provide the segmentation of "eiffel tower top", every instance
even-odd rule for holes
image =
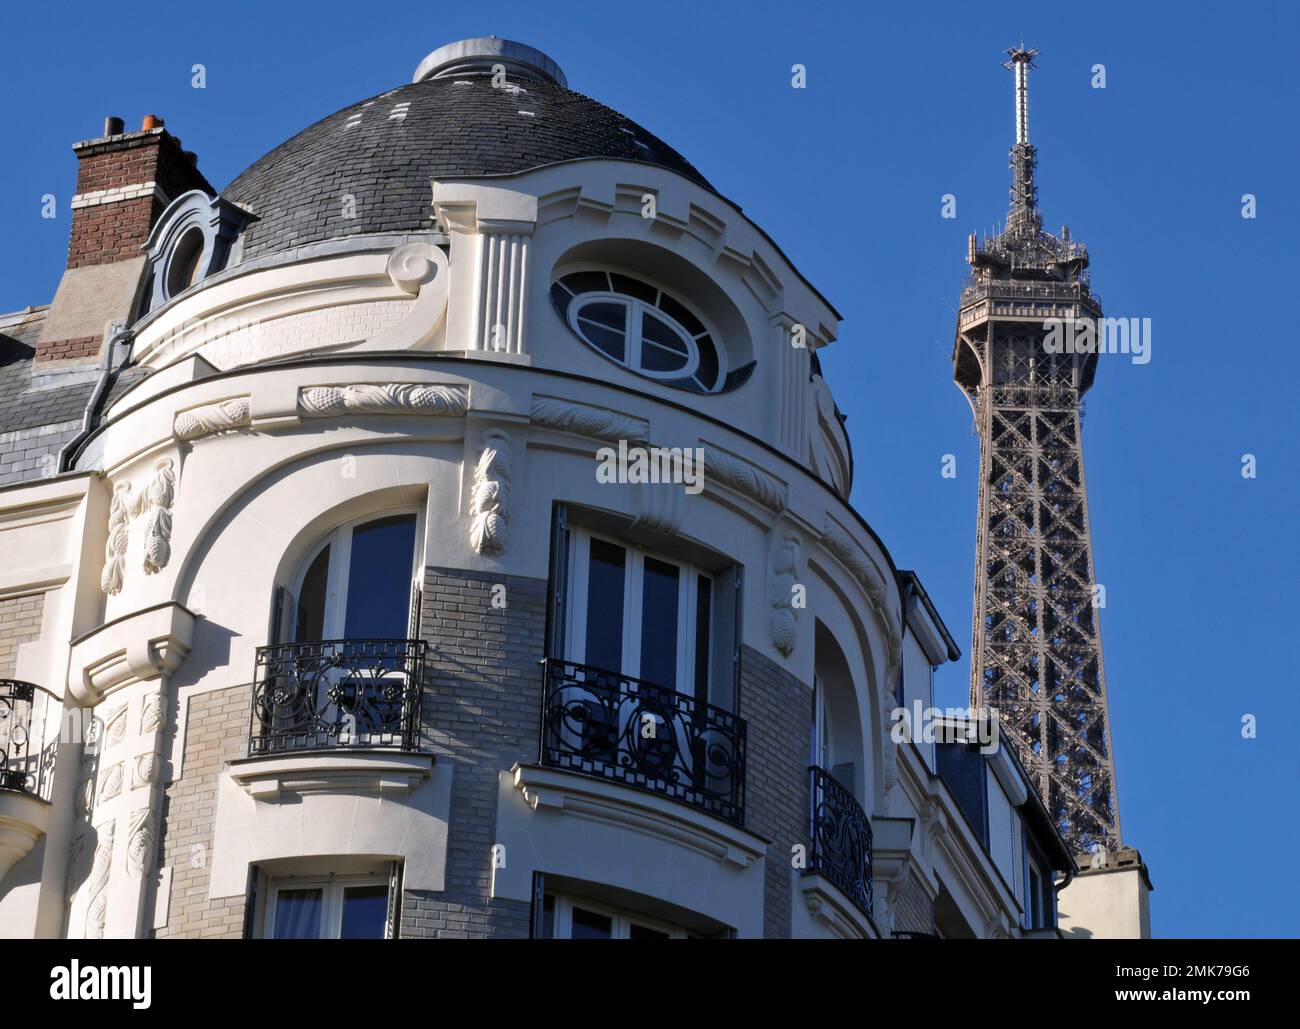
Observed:
[[[1010,150],[1011,185],[1009,214],[1002,231],[978,244],[972,234],[968,257],[969,263],[976,268],[976,279],[988,277],[1042,278],[1078,282],[1088,263],[1087,249],[1082,243],[1072,240],[1067,226],[1058,237],[1044,231],[1041,214],[1038,208],[1036,183],[1037,151],[1030,141],[1029,122],[1029,72],[1037,67],[1034,61],[1040,51],[1025,46],[1023,42],[1006,50],[1009,59],[1002,65],[1015,74],[1015,142]]]

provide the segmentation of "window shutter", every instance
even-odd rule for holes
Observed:
[[[399,939],[402,901],[402,862],[393,860],[390,867],[388,894],[388,907],[385,934],[386,939]]]
[[[268,645],[274,645],[293,641],[296,637],[296,602],[293,592],[284,587],[276,587],[274,598],[271,629],[268,639]]]
[[[530,915],[530,939],[544,939],[543,927],[545,894],[545,875],[540,872],[533,872],[532,899]]]
[[[267,641],[270,646],[279,642],[281,637],[284,604],[283,598],[286,591],[284,587],[277,586],[274,591],[271,629]]]
[[[548,603],[545,656],[563,659],[566,622],[565,604],[567,588],[569,537],[565,505],[557,504],[553,507],[552,520]]]
[[[422,584],[420,580],[413,580],[408,633],[408,639],[419,640],[421,630]]]
[[[743,572],[741,566],[736,565],[714,576],[715,608],[712,629],[714,635],[713,662],[709,703],[739,714],[739,685],[741,634],[741,604],[743,589]]]
[[[258,871],[256,866],[249,866],[248,883],[246,894],[246,905],[244,918],[243,939],[255,939],[258,935],[255,922],[258,904]]]

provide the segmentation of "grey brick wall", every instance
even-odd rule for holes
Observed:
[[[921,887],[913,872],[899,890],[895,903],[895,930],[932,933],[934,929],[934,912],[933,903]]]
[[[22,644],[40,638],[44,601],[44,593],[37,593],[0,600],[0,677],[16,677],[17,650]]]
[[[155,934],[159,938],[239,938],[243,936],[245,904],[244,896],[211,900],[208,896],[218,779],[227,761],[245,756],[249,713],[249,686],[242,685],[191,697],[186,723],[182,777],[166,786],[162,813],[161,864],[173,869],[168,923]]]
[[[443,892],[405,891],[402,918],[403,937],[527,937],[529,929],[529,904],[489,898],[491,849],[495,841],[498,773],[516,763],[537,761],[540,725],[546,598],[545,580],[430,567],[426,570],[420,632],[431,645],[424,715],[427,737],[439,763],[453,765],[452,789],[445,888]],[[504,586],[504,607],[492,606],[495,586]]]
[[[792,846],[801,843],[807,846],[809,802],[808,773],[812,702],[810,688],[759,652],[747,646],[742,651],[740,713],[747,721],[746,828],[771,840],[766,857],[764,935],[768,938],[790,938],[791,929]]]

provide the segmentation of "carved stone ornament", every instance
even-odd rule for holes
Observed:
[[[202,406],[177,414],[173,426],[174,437],[179,441],[193,441],[204,437],[248,427],[251,423],[251,406],[249,396],[241,396]]]
[[[511,470],[508,434],[500,430],[492,430],[485,434],[483,447],[475,469],[470,498],[471,544],[477,553],[498,554],[503,552],[507,542],[509,515],[507,508]]]
[[[794,605],[795,588],[798,584],[798,575],[800,547],[798,537],[792,533],[788,533],[777,542],[773,552],[769,585],[769,635],[774,646],[784,657],[789,657],[795,648],[798,611]]]
[[[746,461],[712,446],[702,444],[707,479],[720,482],[748,496],[760,504],[776,512],[784,511],[788,504],[788,488],[770,475]]]
[[[468,403],[467,390],[462,386],[404,383],[385,383],[305,387],[300,390],[298,401],[300,413],[305,417],[337,417],[348,414],[376,414],[383,415],[408,414],[457,416],[464,414]]]
[[[89,902],[87,907],[85,937],[92,939],[103,939],[105,929],[108,897],[107,889],[111,873],[111,865],[115,834],[115,822],[111,820],[95,828],[97,842],[88,883]]]
[[[649,424],[641,419],[606,409],[555,398],[535,396],[532,403],[531,414],[532,422],[537,425],[613,442],[626,439],[629,443],[644,443],[648,441]]]

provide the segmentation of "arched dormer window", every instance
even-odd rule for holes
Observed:
[[[225,266],[233,243],[244,220],[243,211],[219,197],[212,197],[201,190],[192,190],[180,196],[169,205],[153,228],[146,246],[148,278],[144,307],[146,311],[156,309]]]

